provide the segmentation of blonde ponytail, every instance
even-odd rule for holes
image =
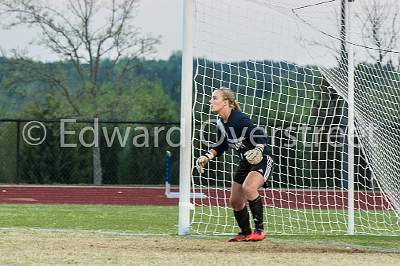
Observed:
[[[240,107],[239,102],[235,100],[234,101],[233,106],[233,110],[237,110],[240,111],[241,110]]]
[[[228,100],[230,106],[233,110],[237,110],[240,111],[240,107],[238,101],[236,101],[234,93],[230,88],[225,87],[221,87],[218,89],[215,90],[221,91],[223,96],[225,100]]]

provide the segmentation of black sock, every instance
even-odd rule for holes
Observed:
[[[246,205],[242,210],[238,211],[234,211],[234,215],[239,227],[240,227],[241,231],[242,234],[247,235],[251,233],[251,230],[249,218],[249,213]]]
[[[249,205],[253,218],[256,230],[257,229],[263,229],[263,205],[261,196],[259,195],[257,198],[251,201],[249,201]]]

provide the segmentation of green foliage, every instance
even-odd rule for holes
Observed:
[[[78,137],[79,132],[85,127],[94,125],[84,123],[68,124],[67,130],[76,131],[75,135],[67,137],[67,143],[77,144],[77,148],[60,148],[60,122],[45,123],[47,130],[47,137],[43,144],[36,146],[23,144],[21,150],[21,172],[18,182],[29,183],[91,183],[92,163],[91,148],[83,147],[80,143]],[[116,137],[111,146],[107,144],[104,134],[105,129],[109,140],[114,130],[119,130],[123,137],[127,127],[121,124],[103,124],[99,124],[103,179],[104,184],[162,183],[164,167],[162,163],[166,150],[170,149],[165,140],[167,129],[160,133],[158,138],[154,136],[154,129],[149,126],[149,147],[134,147],[132,140],[135,136],[135,128],[143,125],[130,125],[131,133],[128,137],[127,145],[123,147]],[[113,109],[113,114],[120,118],[130,119],[135,118],[141,121],[168,121],[175,120],[177,116],[176,104],[167,96],[159,84],[148,82],[143,82],[141,88],[128,91],[118,108]],[[23,117],[32,117],[38,119],[54,119],[56,114],[61,110],[61,104],[49,93],[45,100],[42,104],[29,104],[21,115]],[[103,104],[108,104],[107,99],[114,94],[110,92],[102,96]],[[94,139],[91,134],[85,141],[89,143]],[[151,168],[144,168],[143,163],[155,166]],[[154,140],[159,140],[159,147],[154,147]],[[177,136],[173,135],[174,143],[177,143]],[[177,172],[177,164],[172,167]]]
[[[132,107],[133,113],[136,114],[135,120],[148,121],[176,121],[178,118],[178,108],[176,103],[172,102],[170,97],[166,93],[163,89],[160,84],[148,82],[143,82],[141,86],[135,92],[133,96],[134,101]]]
[[[18,179],[15,174],[15,165],[15,157],[6,158],[13,162],[3,167],[0,176],[6,182],[41,183],[92,183],[92,159],[91,148],[86,148],[79,144],[78,134],[81,129],[89,124],[70,125],[69,129],[78,132],[73,136],[69,136],[69,142],[78,144],[76,148],[60,148],[60,123],[46,123],[47,137],[44,143],[38,146],[28,146],[21,141],[21,148],[20,175]],[[97,100],[98,110],[103,110],[100,115],[100,119],[147,121],[176,121],[178,117],[178,106],[166,93],[161,83],[144,80],[140,77],[125,80],[126,84],[116,83],[101,76],[102,84]],[[105,184],[121,184],[136,183],[147,174],[154,179],[145,179],[143,183],[162,183],[163,165],[157,162],[162,161],[167,148],[164,136],[160,135],[161,148],[141,148],[140,152],[133,147],[131,139],[135,136],[131,134],[127,146],[122,148],[118,142],[110,147],[106,145],[104,136],[100,133],[101,156]],[[56,90],[44,81],[27,82],[27,80],[13,89],[24,96],[24,101],[20,103],[19,112],[14,112],[9,108],[8,113],[17,118],[42,120],[55,119],[66,117],[76,117],[71,106],[59,90]],[[71,65],[60,62],[46,64],[32,62],[51,71],[55,69],[64,76],[63,81],[71,87],[80,85]],[[92,102],[83,94],[79,101],[79,107],[83,115],[94,113]],[[158,164],[156,169],[145,170],[140,162],[132,164],[132,159],[138,156],[149,163]],[[11,150],[6,154],[15,153],[15,142],[12,148],[12,142],[8,141]],[[114,128],[109,125],[100,125],[100,127],[108,127],[108,132],[112,133]],[[3,80],[3,90],[7,87],[8,78]],[[106,59],[102,65],[104,70],[109,63]],[[124,129],[122,125],[114,124],[122,131]],[[3,132],[4,141],[7,141],[6,131]],[[177,171],[176,162],[172,170]],[[11,171],[14,175],[8,176],[7,172]],[[75,94],[74,89],[70,93]],[[155,136],[150,136],[153,140]]]
[[[178,149],[169,146],[166,140],[166,132],[170,127],[157,125],[157,121],[177,121],[177,106],[167,95],[159,84],[148,82],[143,82],[139,89],[135,90],[130,99],[131,104],[127,113],[134,114],[135,121],[156,121],[156,124],[149,126],[139,124],[127,125],[125,126],[116,124],[107,127],[109,137],[117,126],[123,136],[130,127],[127,145],[122,148],[119,142],[115,142],[111,147],[107,147],[104,136],[102,138],[102,165],[105,170],[104,178],[106,183],[115,184],[130,184],[134,183],[145,184],[158,184],[163,182],[162,178],[164,174],[164,166],[163,162],[166,150],[171,150],[175,155],[178,154]],[[147,142],[147,146],[133,145],[133,140],[137,137],[140,144]],[[174,143],[178,143],[177,129],[171,138]],[[175,176],[177,177],[177,161],[172,167]],[[143,167],[145,164],[152,167]]]
[[[182,55],[181,52],[175,52],[166,60],[143,60],[138,63],[135,69],[135,75],[142,78],[146,80],[150,80],[160,82],[165,91],[176,103],[180,103],[180,97],[181,75],[181,59]]]
[[[98,78],[99,85],[94,106],[93,96],[90,91],[94,85],[89,82],[82,82],[77,74],[73,64],[66,62],[57,62],[47,63],[37,62],[25,59],[14,59],[0,58],[0,70],[4,70],[0,76],[0,107],[13,117],[21,111],[23,116],[28,114],[30,108],[43,108],[44,105],[52,103],[47,99],[51,95],[53,101],[57,101],[58,107],[57,112],[51,117],[69,116],[78,117],[66,97],[65,92],[55,85],[57,81],[68,89],[72,101],[77,101],[82,117],[92,118],[94,113],[99,113],[103,119],[126,119],[137,120],[148,115],[143,115],[143,111],[135,112],[137,104],[133,101],[139,101],[141,97],[140,93],[144,94],[145,99],[151,97],[151,89],[154,88],[154,96],[160,96],[161,104],[167,103],[172,98],[177,104],[180,92],[180,53],[172,55],[168,61],[136,60],[134,68],[123,79],[115,80],[123,69],[124,61],[114,69],[110,75],[108,69],[111,63],[108,59],[101,61]],[[53,79],[47,79],[39,74],[44,73]],[[174,104],[172,108],[178,109],[178,105]],[[171,111],[168,111],[165,116],[169,116]],[[34,103],[35,107],[30,106]]]
[[[16,140],[17,124],[10,122],[0,122],[0,179],[0,183],[14,183],[17,181],[16,178]]]

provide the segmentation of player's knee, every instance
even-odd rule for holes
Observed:
[[[243,190],[243,192],[247,199],[252,199],[258,195],[258,192],[257,187],[250,185],[244,184],[242,188]]]
[[[232,208],[232,209],[237,210],[235,211],[241,210],[243,209],[245,204],[243,199],[236,198],[234,197],[230,197],[230,204]]]

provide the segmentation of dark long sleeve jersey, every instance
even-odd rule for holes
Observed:
[[[254,149],[257,144],[265,144],[264,152],[263,150],[264,155],[270,155],[270,151],[267,145],[267,138],[264,132],[261,128],[256,127],[249,117],[243,113],[237,110],[232,110],[232,111],[226,123],[225,124],[220,117],[217,121],[217,142],[214,148],[217,152],[217,156],[223,154],[229,147],[233,148],[239,152],[240,159],[244,160],[244,153],[249,150]]]

